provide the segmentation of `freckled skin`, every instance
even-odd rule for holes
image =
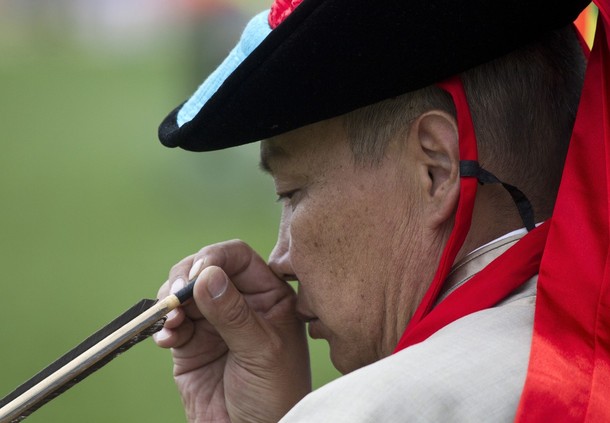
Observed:
[[[417,161],[419,157],[407,138],[393,140],[388,147],[387,156],[379,166],[355,165],[340,119],[333,119],[288,133],[263,143],[262,150],[282,148],[286,154],[269,155],[268,162],[278,193],[291,193],[291,197],[284,200],[278,242],[270,258],[270,265],[276,274],[299,281],[298,311],[309,318],[316,318],[310,328],[316,335],[329,341],[333,363],[341,372],[346,373],[375,361],[390,354],[429,284],[441,250],[432,230],[428,229],[422,183],[422,168]]]
[[[233,240],[207,246],[173,266],[166,282],[159,289],[158,298],[164,298],[193,272],[200,272],[193,290],[193,301],[168,317],[163,330],[154,337],[159,346],[172,349],[174,375],[189,421],[277,421],[312,389],[304,321],[309,323],[310,335],[328,340],[336,369],[346,373],[391,354],[434,275],[443,248],[449,236],[460,193],[458,134],[455,118],[440,110],[430,110],[413,119],[401,135],[389,140],[385,158],[378,164],[355,164],[339,118],[304,127],[261,144],[261,166],[272,174],[283,205],[278,241],[267,263],[244,242]],[[473,225],[458,256],[514,228],[515,221],[498,226],[498,234],[487,232],[500,207],[492,190],[478,189],[473,216]],[[285,280],[299,280],[299,297]]]

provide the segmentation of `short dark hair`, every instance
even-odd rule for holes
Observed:
[[[477,136],[480,164],[506,182],[518,187],[536,203],[545,204],[554,199],[558,187],[583,83],[585,64],[582,46],[572,25],[547,34],[538,41],[495,60],[464,72],[461,76],[466,92]],[[344,115],[344,125],[356,163],[374,165],[382,162],[389,139],[401,131],[406,131],[411,121],[428,110],[439,109],[455,115],[455,108],[449,95],[434,85],[426,88],[375,104]],[[552,202],[549,210],[541,210],[543,216],[551,213]]]

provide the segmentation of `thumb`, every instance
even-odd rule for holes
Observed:
[[[209,323],[213,325],[225,342],[230,350],[238,354],[253,353],[268,341],[269,333],[264,329],[262,320],[250,307],[243,296],[221,268],[216,266],[211,266],[204,269],[199,276],[195,285],[193,294],[196,305]]]

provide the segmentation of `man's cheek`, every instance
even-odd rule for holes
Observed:
[[[310,210],[298,210],[293,213],[291,225],[291,239],[294,253],[298,256],[311,256],[325,253],[327,246],[325,239],[328,232],[327,225],[327,216],[315,213]]]

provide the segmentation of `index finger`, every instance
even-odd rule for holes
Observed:
[[[238,240],[232,240],[205,247],[193,257],[193,262],[197,262],[201,258],[203,264],[201,270],[210,266],[217,266],[223,269],[223,270],[241,292],[245,294],[253,294],[260,293],[275,289],[284,289],[288,286],[273,273],[266,263],[249,245],[242,241]]]

